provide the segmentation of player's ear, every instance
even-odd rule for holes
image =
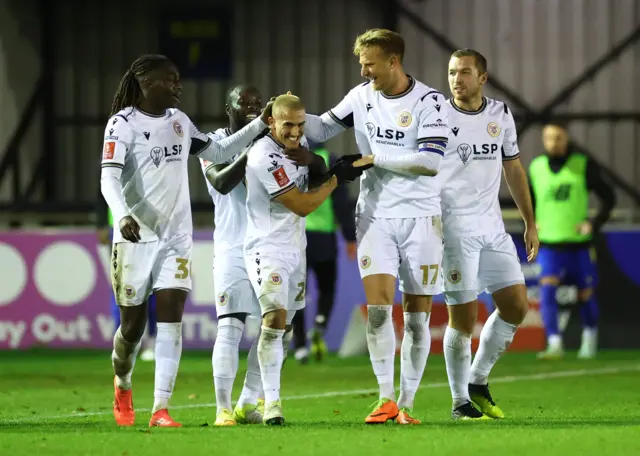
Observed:
[[[225,104],[225,114],[230,117],[231,115],[231,107],[227,104]]]
[[[275,128],[275,125],[276,121],[273,117],[269,117],[268,119],[268,123],[271,128]]]
[[[488,74],[489,73],[485,72],[480,75],[480,84],[483,85],[488,81]]]

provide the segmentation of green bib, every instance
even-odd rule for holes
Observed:
[[[110,209],[108,209],[108,222],[110,227],[113,227],[113,217],[112,213]]]
[[[540,242],[548,243],[581,242],[591,240],[591,235],[583,235],[577,232],[576,228],[578,224],[588,220],[589,195],[586,176],[587,160],[586,155],[574,153],[570,155],[567,161],[558,173],[554,173],[549,166],[548,156],[542,155],[533,160],[530,166],[530,177],[536,202],[535,214]]]
[[[335,232],[335,220],[331,197],[329,197],[313,212],[306,217],[306,231],[330,233]],[[327,167],[329,167],[329,152],[325,149],[319,149],[314,152],[323,158]]]

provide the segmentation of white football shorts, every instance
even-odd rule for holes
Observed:
[[[112,285],[117,304],[121,306],[136,306],[142,304],[153,291],[164,289],[182,289],[190,292],[192,286],[191,273],[191,259],[193,243],[191,235],[177,235],[168,239],[141,243],[119,242],[114,244],[112,251],[111,268]]]
[[[445,236],[443,264],[444,277],[445,299],[448,305],[462,304],[475,300],[479,294],[485,290],[489,293],[493,293],[501,289],[517,284],[524,284],[525,282],[517,252],[511,236],[505,232],[494,234],[470,237]]]
[[[299,254],[266,252],[258,254],[245,254],[246,269],[259,303],[262,315],[279,309],[283,309],[291,313],[304,308],[306,303],[305,295],[306,289],[306,256],[304,252]]]
[[[244,256],[230,252],[214,256],[213,267],[214,287],[216,295],[216,312],[218,317],[229,314],[240,313],[250,314],[256,316],[260,316],[260,308],[247,272],[245,264]]]
[[[363,278],[370,275],[379,274],[392,275],[399,278],[399,289],[404,293],[416,295],[436,295],[442,292],[442,275],[441,266],[443,251],[443,237],[441,216],[433,216],[417,218],[395,219],[376,218],[359,215],[356,219],[356,229],[360,275]]]

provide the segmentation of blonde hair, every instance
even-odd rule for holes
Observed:
[[[375,28],[368,30],[357,37],[354,44],[353,51],[356,56],[359,56],[362,50],[369,47],[376,46],[380,47],[385,54],[398,56],[400,62],[402,63],[405,50],[405,42],[401,35],[388,29]]]
[[[277,97],[274,102],[272,108],[272,116],[275,117],[277,113],[278,115],[287,110],[291,110],[295,111],[304,110],[305,108],[300,98],[294,95],[285,94]]]

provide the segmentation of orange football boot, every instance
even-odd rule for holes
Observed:
[[[120,426],[133,426],[135,419],[135,412],[133,407],[132,394],[132,389],[124,390],[119,388],[116,383],[116,379],[114,376],[114,395],[113,412],[116,423]]]
[[[155,412],[152,416],[149,423],[149,427],[182,427],[182,424],[175,421],[169,416],[167,409],[162,409]]]
[[[389,420],[393,420],[399,415],[399,410],[395,401],[388,399],[383,398],[375,403],[375,407],[373,411],[366,417],[365,422],[367,424],[384,424]]]

